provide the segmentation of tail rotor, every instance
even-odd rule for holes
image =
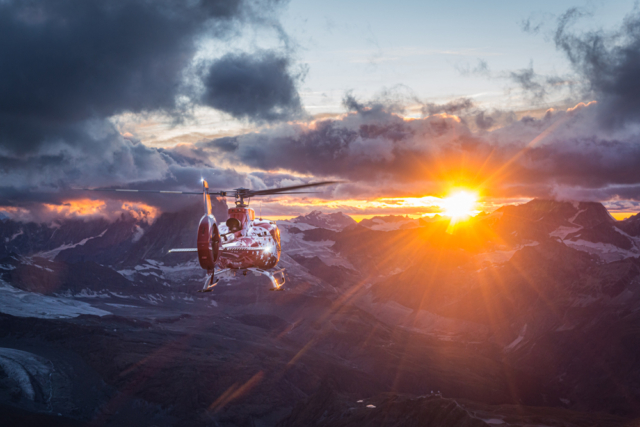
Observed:
[[[219,253],[219,249],[220,237],[216,220],[212,212],[211,203],[208,184],[206,180],[202,179],[203,187],[204,215],[201,219],[198,229],[197,240],[197,247],[199,263],[203,269],[213,272]]]

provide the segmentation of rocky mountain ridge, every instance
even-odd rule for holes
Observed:
[[[273,294],[259,279],[241,276],[218,286],[212,294],[197,294],[203,277],[194,259],[167,257],[168,247],[192,247],[193,231],[201,215],[199,208],[161,216],[147,225],[123,218],[113,223],[59,224],[60,237],[38,226],[3,221],[0,267],[1,321],[0,347],[21,356],[12,362],[24,367],[41,357],[55,374],[50,382],[37,379],[38,388],[60,390],[58,401],[29,395],[12,374],[0,378],[0,408],[10,419],[25,420],[24,412],[45,415],[53,407],[70,423],[97,419],[111,426],[153,421],[154,425],[411,425],[417,418],[440,425],[627,425],[640,415],[640,366],[634,354],[639,345],[640,259],[633,221],[614,221],[600,204],[536,200],[477,217],[451,231],[443,218],[421,222],[419,227],[379,230],[319,212],[280,223],[283,251],[280,265],[287,268],[287,292]],[[72,394],[91,387],[94,403],[75,403]],[[68,357],[78,358],[77,368],[64,363]]]

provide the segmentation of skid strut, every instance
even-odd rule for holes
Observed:
[[[269,290],[274,291],[280,291],[284,290],[283,286],[285,282],[284,268],[272,272],[257,268],[235,269],[231,269],[227,268],[209,273],[206,278],[203,289],[202,289],[197,292],[211,292],[221,279],[227,279],[235,276],[237,271],[242,271],[242,274],[246,276],[247,272],[252,272],[255,276],[264,275],[270,280],[272,286]]]
[[[264,275],[268,277],[271,282],[272,286],[271,291],[280,291],[284,290],[283,285],[285,283],[284,268],[278,270],[273,272],[271,272],[257,268],[249,268],[245,269],[250,271],[256,275]]]
[[[213,289],[217,284],[219,282],[220,278],[216,278],[214,274],[212,273],[206,277],[205,282],[203,289],[198,291],[199,292],[211,292]]]

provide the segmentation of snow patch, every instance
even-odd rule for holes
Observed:
[[[108,303],[107,303],[104,304],[110,306],[117,308],[141,308],[138,306],[124,304]]]
[[[566,236],[570,234],[578,231],[582,229],[584,227],[578,226],[574,227],[560,226],[555,230],[549,233],[549,236],[553,237],[557,237],[564,240]]]
[[[139,225],[135,225],[135,230],[132,237],[132,242],[135,243],[139,241],[142,237],[144,234],[144,229],[142,229]]]
[[[620,260],[633,257],[640,257],[640,253],[636,251],[625,250],[614,245],[598,242],[591,242],[580,239],[573,241],[563,240],[564,244],[574,249],[593,254],[608,262]]]
[[[23,291],[9,285],[4,282],[0,281],[0,312],[11,315],[21,317],[30,317],[54,319],[57,318],[69,318],[76,317],[83,314],[101,316],[108,315],[112,313],[94,307],[87,303],[65,298],[45,296],[40,294]]]
[[[101,293],[96,292],[92,290],[85,288],[78,293],[72,296],[86,298],[109,298],[109,294],[104,291]]]
[[[39,257],[51,260],[57,256],[61,251],[74,248],[78,246],[82,246],[86,244],[90,240],[98,238],[103,237],[108,229],[106,229],[97,236],[95,236],[83,239],[80,242],[72,244],[64,244],[54,249],[47,251],[38,253],[33,256]]]
[[[281,232],[281,239],[283,255],[300,255],[308,258],[317,256],[326,264],[332,266],[342,266],[350,269],[355,270],[352,264],[343,257],[338,255],[331,247],[336,243],[330,240],[316,241],[305,241],[302,234],[289,233],[289,228],[296,227],[302,230],[308,230],[318,228],[304,223],[298,223],[292,224],[287,221],[278,221],[277,223]]]
[[[24,234],[23,230],[21,228],[17,233],[13,234],[10,238],[5,238],[5,242],[8,243],[12,241],[19,236]]]
[[[519,344],[524,340],[524,337],[526,333],[527,328],[528,324],[525,324],[520,333],[518,337],[512,342],[504,348],[504,352],[508,352],[516,349]]]
[[[588,209],[579,209],[577,213],[572,217],[568,219],[568,222],[574,224],[574,222],[581,213],[586,211]],[[576,208],[577,209],[578,209],[577,205]]]

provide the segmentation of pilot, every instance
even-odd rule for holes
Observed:
[[[239,220],[235,218],[231,218],[227,219],[226,224],[228,228],[230,233],[239,231],[241,228],[241,224]]]

